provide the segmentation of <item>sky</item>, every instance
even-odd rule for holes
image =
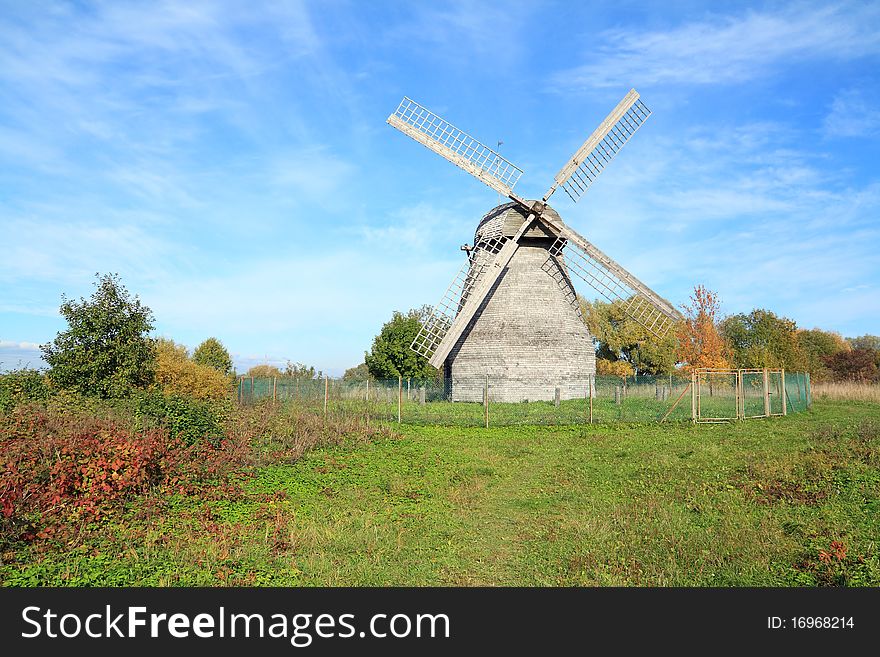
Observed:
[[[477,221],[499,201],[497,193],[384,123],[405,94],[501,152],[525,171],[515,190],[529,199],[543,196],[553,176],[626,92],[635,87],[653,114],[576,206],[561,192],[551,202],[567,223],[678,307],[700,283],[719,293],[723,315],[767,308],[798,323],[851,336],[880,332],[880,2],[495,2],[435,1],[141,2],[55,2],[0,0],[0,369],[42,365],[38,348],[66,327],[58,309],[62,298],[90,297],[97,273],[115,273],[155,314],[155,333],[193,348],[212,335],[226,344],[240,372],[257,363],[305,362],[335,376],[358,364],[391,313],[437,302],[465,259],[458,246],[472,240]]]

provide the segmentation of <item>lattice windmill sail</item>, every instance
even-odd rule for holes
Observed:
[[[442,366],[453,399],[468,400],[483,393],[473,382],[488,373],[496,383],[511,381],[510,394],[500,396],[507,400],[547,398],[549,386],[563,389],[563,397],[583,395],[582,382],[595,371],[595,356],[589,331],[583,322],[571,278],[574,274],[609,301],[620,301],[625,312],[660,339],[681,316],[671,304],[563,222],[558,213],[546,203],[560,186],[576,203],[613,158],[651,114],[634,89],[625,96],[554,177],[554,181],[540,201],[523,199],[512,190],[523,172],[497,152],[406,96],[387,122],[394,127],[461,168],[512,202],[496,207],[481,219],[467,260],[440,301],[425,319],[411,347],[438,368]]]

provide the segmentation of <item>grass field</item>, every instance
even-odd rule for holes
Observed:
[[[812,412],[774,419],[710,426],[638,424],[555,427],[530,426],[493,428],[402,425],[394,435],[315,449],[294,462],[257,466],[225,490],[207,495],[148,496],[129,503],[124,514],[96,527],[83,527],[81,536],[71,544],[34,543],[3,554],[0,577],[5,585],[598,585],[653,586],[880,585],[880,405],[864,402],[817,401]]]

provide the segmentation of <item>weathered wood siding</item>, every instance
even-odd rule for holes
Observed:
[[[482,401],[486,374],[490,382],[490,398],[495,401],[553,400],[558,387],[562,399],[584,398],[589,377],[595,374],[595,352],[592,337],[580,316],[570,279],[564,270],[564,263],[553,259],[548,263],[548,250],[554,239],[539,228],[527,232],[519,248],[452,350],[445,364],[446,385],[453,401]],[[494,209],[484,217],[477,229],[475,245],[484,235],[513,234],[524,219],[518,208],[508,204]]]

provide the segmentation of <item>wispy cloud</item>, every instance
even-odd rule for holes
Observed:
[[[825,118],[824,124],[825,134],[830,137],[870,137],[880,135],[880,95],[873,89],[866,91],[862,89],[848,89],[838,94],[832,102],[829,114]]]
[[[557,90],[572,91],[588,88],[619,87],[622,80],[640,86],[667,84],[714,84],[739,83],[776,73],[781,67],[795,62],[825,60],[842,60],[880,54],[880,33],[876,30],[880,9],[876,3],[847,2],[828,6],[815,3],[795,3],[782,9],[762,11],[746,10],[736,15],[711,15],[703,20],[687,22],[665,30],[624,28],[607,31],[600,35],[600,44],[593,52],[589,62],[553,75],[550,85]]]

